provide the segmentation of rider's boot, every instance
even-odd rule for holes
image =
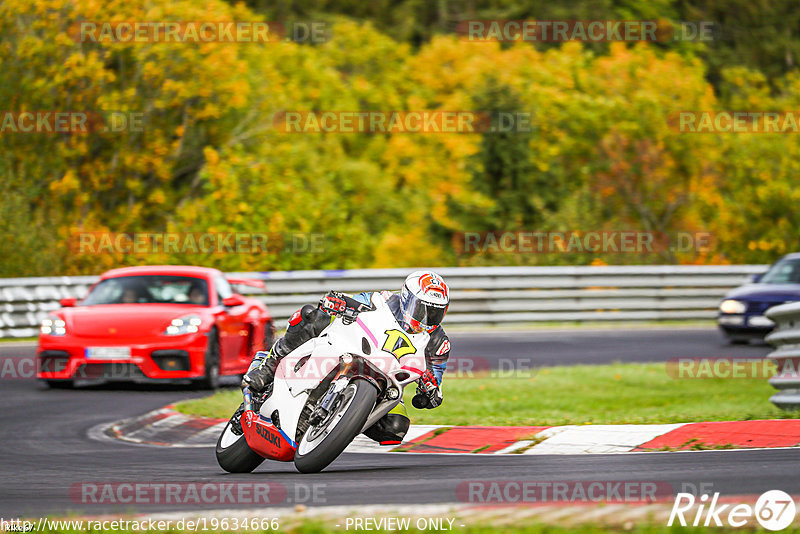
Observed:
[[[252,392],[263,392],[274,380],[275,371],[280,360],[285,354],[278,350],[278,342],[276,342],[272,349],[268,352],[262,351],[257,352],[247,371],[242,380],[242,387],[249,387]]]
[[[363,432],[366,436],[383,445],[396,445],[401,443],[411,425],[404,404],[401,402],[369,428]]]

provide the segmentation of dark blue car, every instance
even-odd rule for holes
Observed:
[[[728,340],[733,343],[746,343],[753,339],[763,339],[765,335],[771,331],[774,325],[764,314],[766,310],[773,306],[792,301],[800,301],[800,253],[793,253],[785,256],[771,266],[766,273],[754,276],[752,282],[730,291],[719,304],[718,325]]]

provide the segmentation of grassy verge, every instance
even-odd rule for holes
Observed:
[[[608,365],[583,365],[540,368],[522,376],[476,374],[472,377],[446,377],[444,383],[444,404],[436,410],[417,410],[410,406],[414,388],[407,388],[405,398],[412,422],[418,424],[467,425],[551,425],[584,424],[659,423],[787,418],[799,415],[780,411],[767,400],[774,392],[765,379],[673,379],[667,374],[664,363],[628,364],[617,363]],[[226,390],[208,398],[186,401],[178,404],[178,410],[188,414],[228,418],[242,400],[239,390]]]
[[[0,338],[0,344],[5,343],[18,343],[22,342],[27,343],[33,343],[38,342],[38,337],[29,337],[15,338],[10,337],[6,338]]]

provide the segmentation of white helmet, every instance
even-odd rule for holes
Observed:
[[[444,318],[449,305],[449,289],[441,276],[431,271],[415,271],[406,278],[400,295],[401,309],[404,325],[409,332],[418,333],[424,330],[430,332],[436,329]]]

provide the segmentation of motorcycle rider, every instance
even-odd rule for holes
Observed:
[[[413,403],[415,407],[432,409],[441,405],[443,401],[441,385],[450,351],[449,339],[440,324],[446,313],[449,305],[449,288],[440,275],[430,271],[415,271],[406,278],[399,294],[386,291],[379,292],[380,297],[385,299],[398,322],[408,333],[429,332],[430,339],[425,349],[426,369],[419,381]],[[373,292],[363,292],[353,297],[332,290],[321,299],[317,307],[309,304],[294,313],[289,319],[286,334],[275,342],[269,352],[258,351],[242,381],[242,387],[248,387],[255,392],[262,392],[273,382],[277,365],[282,358],[307,341],[319,335],[335,316],[343,316],[353,321],[358,313],[371,308]],[[363,433],[383,445],[400,444],[411,423],[402,402]]]

